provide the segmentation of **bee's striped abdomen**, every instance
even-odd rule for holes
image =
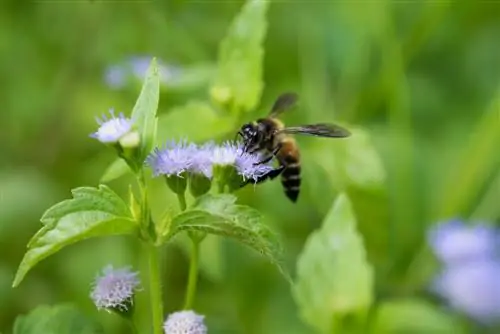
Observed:
[[[300,157],[299,153],[298,148],[294,140],[287,138],[287,140],[283,141],[283,147],[280,152],[281,159],[285,167],[282,173],[282,184],[284,188],[286,196],[292,201],[296,203],[300,190],[301,181],[300,172],[301,169],[300,164]]]

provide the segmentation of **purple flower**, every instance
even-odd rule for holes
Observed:
[[[263,158],[262,154],[250,154],[243,151],[243,145],[230,142],[226,142],[219,146],[215,146],[212,148],[211,159],[213,165],[234,165],[238,173],[245,179],[252,179],[255,181],[259,177],[271,171],[274,168],[269,164],[260,164]]]
[[[126,85],[127,80],[134,79],[143,80],[149,67],[152,57],[150,56],[139,55],[135,56],[131,56],[120,62],[109,66],[105,71],[104,78],[105,82],[113,89],[119,89]],[[158,59],[158,68],[160,75],[160,80],[164,83],[168,83],[180,76],[182,72],[181,68],[173,65],[168,65]]]
[[[140,283],[138,276],[138,272],[132,272],[130,268],[114,269],[110,264],[103,269],[103,276],[97,276],[90,296],[98,309],[117,309],[125,311],[132,302],[132,298],[136,290],[138,290]]]
[[[486,259],[482,260],[446,267],[434,283],[433,290],[442,297],[447,300],[452,307],[465,313],[475,320],[484,324],[491,324],[500,321],[500,262]]]
[[[197,152],[197,146],[191,143],[188,144],[186,140],[182,140],[177,143],[174,141],[169,142],[161,149],[156,148],[153,153],[150,154],[146,160],[146,164],[152,168],[154,176],[164,175],[168,176],[175,175],[180,176],[180,174],[190,169],[193,165],[193,160]]]
[[[463,261],[474,260],[484,258],[492,258],[498,256],[499,236],[498,231],[493,227],[485,225],[467,225],[460,221],[456,220],[451,221],[440,224],[431,230],[429,234],[429,242],[434,252],[439,259],[447,264]]]
[[[121,112],[117,118],[114,114],[114,110],[111,108],[109,112],[112,118],[108,119],[106,115],[103,115],[102,119],[97,119],[99,126],[98,130],[90,135],[91,137],[96,139],[103,143],[114,143],[131,131],[133,124],[133,120],[126,118]]]
[[[261,154],[249,154],[243,152],[243,147],[234,143],[226,142],[220,145],[210,142],[200,146],[184,141],[179,143],[171,142],[162,149],[157,149],[147,158],[146,162],[153,170],[154,176],[163,175],[179,175],[183,172],[188,172],[202,174],[208,178],[213,178],[213,166],[234,166],[239,174],[245,179],[251,179],[255,180],[273,169],[270,164],[258,164],[262,159]]]
[[[199,315],[189,309],[188,311],[181,311],[170,314],[165,321],[163,326],[165,334],[207,334],[207,328],[204,322],[204,316]]]

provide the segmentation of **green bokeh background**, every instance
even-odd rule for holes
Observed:
[[[264,90],[260,108],[241,116],[244,122],[265,114],[279,92],[294,90],[301,96],[300,107],[282,117],[289,124],[335,120],[366,133],[368,143],[357,144],[347,176],[338,174],[331,154],[340,144],[316,138],[299,138],[303,160],[303,189],[298,204],[287,202],[278,181],[239,191],[240,201],[258,208],[266,216],[266,222],[283,237],[287,263],[292,272],[307,236],[319,226],[341,188],[351,197],[370,261],[376,269],[377,298],[421,295],[429,277],[432,259],[423,255],[426,227],[444,218],[459,217],[498,222],[500,215],[500,69],[500,4],[494,2],[452,1],[379,1],[277,1],[270,4],[268,33],[265,41]],[[0,14],[0,98],[2,102],[0,148],[0,333],[10,333],[15,317],[39,305],[74,301],[88,314],[98,317],[110,334],[127,331],[119,319],[97,311],[89,298],[91,280],[105,264],[141,266],[136,241],[123,237],[94,239],[76,244],[40,263],[15,290],[10,285],[29,239],[40,226],[39,219],[47,207],[70,196],[70,189],[83,185],[97,186],[105,168],[114,160],[114,153],[87,135],[96,129],[95,117],[111,108],[130,113],[142,83],[133,81],[123,90],[109,88],[103,78],[107,67],[131,55],[153,55],[195,77],[184,85],[162,88],[159,111],[160,117],[193,100],[209,100],[209,82],[204,79],[216,62],[219,44],[243,1],[65,1],[6,1]],[[288,284],[274,267],[235,242],[211,238],[205,242],[195,310],[205,315],[211,333],[313,333],[301,320]],[[164,248],[162,260],[165,313],[182,308],[189,260],[181,240]],[[159,135],[163,139],[182,135],[199,140],[215,138],[234,130],[221,119],[210,121],[185,115],[174,122],[160,121]],[[178,205],[159,180],[153,182],[155,204],[163,209]],[[125,197],[130,178],[126,177],[110,182],[110,186]],[[144,294],[138,302],[146,307],[138,312],[141,325],[146,325],[150,316]]]

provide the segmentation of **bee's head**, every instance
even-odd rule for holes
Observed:
[[[240,129],[238,133],[238,135],[242,137],[244,146],[244,150],[247,151],[252,147],[258,144],[259,138],[259,134],[257,126],[251,123],[245,123]]]

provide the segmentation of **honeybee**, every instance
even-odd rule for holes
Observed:
[[[256,180],[255,183],[259,183],[269,179],[273,179],[282,174],[282,183],[286,195],[292,202],[296,202],[300,193],[301,178],[300,174],[301,168],[300,153],[299,148],[295,140],[291,135],[298,134],[310,135],[329,138],[342,138],[350,136],[350,132],[339,125],[328,123],[322,123],[285,127],[283,123],[277,118],[280,114],[294,106],[299,98],[296,93],[282,93],[275,101],[267,117],[258,119],[253,122],[245,124],[238,130],[238,135],[242,137],[243,141],[244,152],[252,154],[259,152],[264,153],[264,157],[258,164],[268,163],[274,157],[278,160],[279,166]],[[246,185],[251,180],[247,180],[242,186]]]

